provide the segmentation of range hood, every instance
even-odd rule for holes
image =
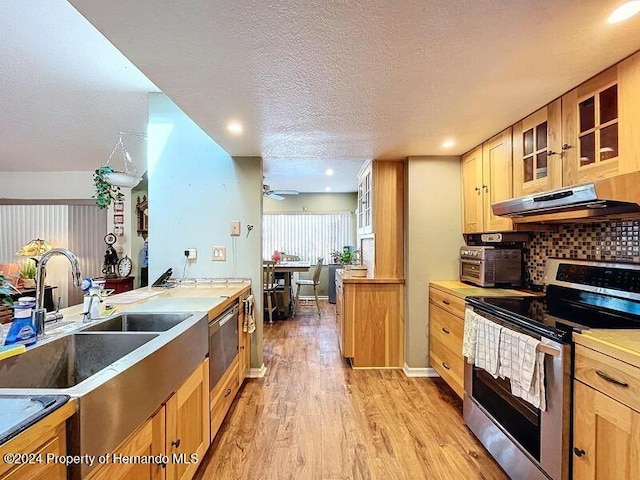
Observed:
[[[595,220],[604,217],[640,217],[640,172],[633,172],[588,183],[494,203],[492,209],[494,215],[510,217],[514,223],[556,223],[574,220],[583,221]]]

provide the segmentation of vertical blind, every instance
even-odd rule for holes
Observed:
[[[324,263],[330,263],[331,251],[336,250],[342,250],[343,246],[354,244],[351,232],[352,213],[347,212],[343,213],[319,214],[300,214],[264,213],[263,218],[263,259],[270,259],[274,251],[299,256],[302,260],[314,263],[320,258],[324,258]]]
[[[30,240],[38,238],[44,239],[54,247],[68,248],[78,256],[82,270],[83,276],[99,276],[103,259],[104,247],[103,237],[106,231],[106,212],[99,210],[93,206],[56,204],[57,205],[0,205],[0,263],[20,263],[26,257],[18,257],[14,253]],[[81,293],[74,288],[71,282],[70,265],[66,258],[59,256],[51,258],[46,267],[46,284],[57,287],[53,292],[54,302],[60,295],[63,307],[81,302]]]

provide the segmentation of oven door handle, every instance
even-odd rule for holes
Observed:
[[[460,262],[464,264],[481,265],[482,265],[483,261],[479,260],[460,259]]]

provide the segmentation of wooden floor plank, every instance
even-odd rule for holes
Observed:
[[[462,401],[439,379],[407,378],[401,370],[352,370],[341,356],[338,346],[334,306],[321,301],[321,316],[313,306],[299,307],[295,318],[276,322],[264,329],[264,355],[267,372],[264,378],[247,380],[196,474],[196,480],[272,480],[287,479],[320,480],[432,479],[499,480],[508,478],[462,422]]]

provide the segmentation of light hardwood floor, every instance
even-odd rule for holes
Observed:
[[[507,479],[505,474],[463,424],[460,399],[439,379],[407,378],[401,370],[352,370],[341,357],[338,347],[334,305],[321,301],[321,317],[313,306],[299,308],[294,319],[276,322],[270,327],[265,324],[264,355],[267,373],[264,379],[247,379],[195,477],[199,480],[220,479],[300,479],[304,480],[347,479]]]

